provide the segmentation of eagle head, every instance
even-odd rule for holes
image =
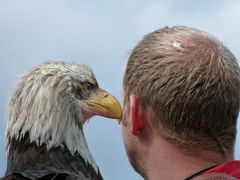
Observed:
[[[34,142],[39,146],[46,145],[47,149],[54,147],[61,146],[63,143],[73,155],[77,152],[82,156],[86,163],[89,163],[97,171],[97,166],[88,148],[82,128],[83,124],[92,116],[97,115],[120,120],[122,115],[122,111],[119,103],[111,94],[99,88],[97,81],[93,73],[86,65],[70,64],[59,62],[50,61],[39,65],[31,69],[21,76],[14,89],[13,90],[7,103],[7,110],[6,114],[7,118],[6,137],[8,145],[13,139],[20,140],[27,134],[29,135],[30,143]]]

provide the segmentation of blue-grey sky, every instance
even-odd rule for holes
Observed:
[[[207,0],[197,1],[183,0],[179,1],[169,0],[132,0],[112,1],[108,0],[96,1],[70,0],[0,0],[0,83],[1,83],[0,94],[0,175],[4,174],[6,166],[6,159],[4,135],[4,103],[10,89],[16,80],[17,76],[30,67],[38,64],[43,61],[51,59],[69,62],[83,63],[88,65],[93,69],[101,87],[111,92],[121,101],[121,82],[128,56],[130,51],[145,34],[165,26],[184,25],[196,27],[211,33],[219,39],[240,59],[239,33],[240,31],[240,1],[236,0]],[[85,134],[92,153],[96,160],[105,179],[108,180],[141,180],[142,178],[134,172],[128,162],[123,145],[120,127],[116,121],[98,117],[94,117],[85,127]],[[240,159],[240,135],[238,134],[235,157]]]

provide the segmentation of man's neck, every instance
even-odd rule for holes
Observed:
[[[217,165],[232,159],[232,157],[225,159],[222,155],[207,151],[196,152],[195,156],[192,156],[185,154],[173,145],[166,140],[158,137],[154,139],[149,150],[146,154],[147,154],[146,158],[147,166],[146,164],[147,170],[147,175],[146,179],[151,180],[158,180],[159,178],[168,180],[169,179],[173,180],[184,179],[188,177],[197,172],[212,166]]]

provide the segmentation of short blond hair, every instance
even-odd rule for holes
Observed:
[[[160,134],[167,138],[176,140],[186,145],[193,145],[200,147],[218,151],[223,154],[232,153],[236,135],[236,125],[240,104],[240,70],[236,59],[232,53],[224,45],[211,35],[198,29],[182,26],[175,26],[171,28],[166,27],[153,32],[144,37],[133,50],[128,61],[124,77],[123,83],[125,94],[125,105],[129,100],[129,96],[133,94],[139,97],[144,104],[152,109],[153,123],[159,131]]]

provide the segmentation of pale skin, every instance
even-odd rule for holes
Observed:
[[[125,105],[124,110],[124,116],[122,128],[123,135],[125,146],[128,156],[129,160],[136,171],[144,177],[144,179],[151,180],[157,180],[161,179],[170,180],[177,180],[184,179],[201,170],[233,159],[232,154],[225,158],[219,154],[214,152],[206,151],[196,152],[194,156],[187,155],[181,151],[175,146],[164,138],[159,135],[159,134],[153,126],[147,114],[147,108],[142,104],[137,96],[131,94],[129,101],[128,112]],[[125,113],[130,112],[127,114]]]

